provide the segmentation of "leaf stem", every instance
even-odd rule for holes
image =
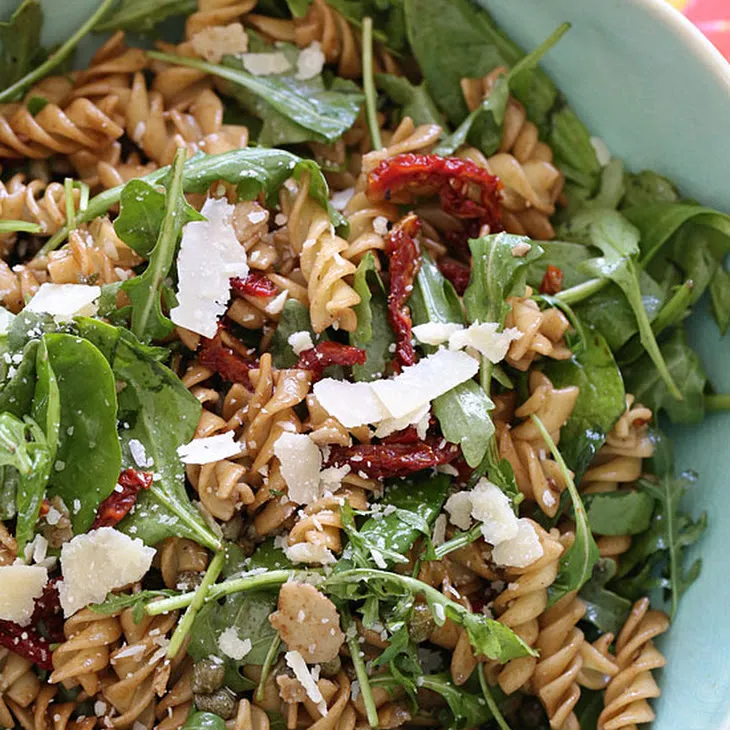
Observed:
[[[704,401],[706,409],[710,411],[719,411],[730,410],[730,394],[711,394],[705,396]]]
[[[190,630],[198,612],[205,602],[208,592],[217,579],[223,567],[225,560],[225,551],[221,550],[213,557],[200,585],[195,592],[192,600],[178,624],[171,638],[167,653],[167,657],[171,659],[176,656]]]
[[[477,670],[480,686],[487,705],[491,712],[500,730],[511,730],[495,700],[488,685],[484,672],[484,667],[483,663],[479,663]]]
[[[373,150],[377,150],[383,147],[377,117],[377,95],[374,82],[373,65],[373,25],[372,18],[364,17],[362,28],[362,50],[363,84],[365,95],[366,112]]]
[[[39,224],[37,224],[21,220],[0,220],[0,234],[18,232],[41,233],[43,229]]]
[[[56,66],[63,62],[71,53],[79,42],[96,24],[116,0],[103,0],[96,10],[80,28],[55,52],[51,54],[45,62],[5,89],[0,94],[0,103],[12,101],[27,87],[44,77]]]
[[[465,532],[461,532],[450,540],[435,548],[436,559],[440,560],[447,555],[452,552],[468,545],[480,538],[482,534],[481,529],[481,524],[477,524],[469,530]]]
[[[593,278],[562,291],[555,295],[555,299],[567,304],[572,305],[579,303],[599,292],[608,285],[609,280],[605,279]]]
[[[376,729],[379,725],[378,714],[369,678],[357,632],[353,630],[354,626],[349,611],[342,611],[342,621],[345,632],[353,666],[360,686],[360,690],[365,708],[369,726]]]
[[[277,658],[281,642],[280,634],[277,632],[268,650],[262,666],[261,674],[254,698],[259,702],[264,701],[265,684],[272,667]]]

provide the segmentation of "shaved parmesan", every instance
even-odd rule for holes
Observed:
[[[471,505],[471,517],[482,523],[481,530],[485,540],[493,545],[498,545],[506,540],[516,537],[518,530],[518,521],[512,509],[509,498],[495,485],[482,477],[470,493]]]
[[[314,384],[313,389],[314,394],[322,407],[347,428],[353,428],[364,425],[378,422],[391,416],[376,396],[370,383],[362,382],[353,383],[327,378]]]
[[[298,357],[302,352],[313,348],[314,346],[311,335],[308,331],[299,331],[291,334],[287,340],[292,349]]]
[[[509,328],[501,332],[498,331],[499,323],[488,322],[482,323],[476,322],[465,330],[454,332],[449,338],[449,350],[458,350],[466,348],[471,348],[483,355],[491,362],[495,364],[501,361],[505,358],[511,342],[518,339],[522,336],[522,332],[516,328]]]
[[[378,398],[393,418],[400,418],[417,410],[434,399],[473,377],[479,369],[479,364],[467,354],[442,349],[411,366],[403,369],[402,373],[389,380],[374,381],[370,385]]]
[[[182,462],[188,464],[206,464],[241,455],[244,446],[235,440],[233,431],[222,434],[196,439],[185,445],[180,446],[177,451],[179,457]]]
[[[30,566],[19,564],[0,566],[0,620],[11,621],[25,627],[29,624],[35,608],[35,600],[40,597],[47,582],[48,577],[46,568],[38,566]]]
[[[293,563],[299,563],[329,565],[335,563],[336,559],[333,553],[325,546],[321,544],[314,544],[305,542],[293,545],[284,547],[284,552],[287,558]]]
[[[190,222],[184,226],[182,240],[177,261],[178,277],[178,305],[171,310],[170,317],[175,324],[209,338],[215,337],[218,320],[225,312],[230,295],[230,278],[235,277],[245,278],[249,271],[245,249],[237,239],[232,221],[234,207],[224,199],[208,198],[201,211],[207,220]]]
[[[147,546],[138,538],[133,539],[111,527],[103,527],[85,534],[78,535],[61,547],[61,567],[64,580],[58,584],[60,600],[66,617],[91,604],[103,601],[110,591],[139,581],[149,569],[156,550]]]
[[[456,323],[430,322],[415,326],[412,329],[413,334],[420,343],[436,346],[448,342],[450,337],[455,333],[464,329],[463,325]]]
[[[441,513],[436,519],[434,523],[432,535],[432,542],[435,548],[445,543],[446,539],[447,518],[445,514]]]
[[[326,716],[327,712],[327,705],[320,691],[314,678],[301,654],[297,651],[288,651],[285,655],[285,661],[301,684],[311,701],[316,704],[321,715]]]
[[[285,73],[291,69],[291,64],[283,52],[278,51],[276,52],[254,53],[244,53],[239,56],[243,63],[245,70],[255,76],[265,76]]]
[[[232,626],[225,629],[220,635],[218,639],[218,646],[222,653],[231,658],[237,661],[241,660],[252,650],[252,643],[249,638],[243,639],[240,638],[235,627]]]
[[[471,514],[472,505],[470,492],[457,492],[449,497],[443,508],[449,513],[450,522],[457,527],[463,530],[468,530],[472,523]]]
[[[322,72],[325,62],[325,56],[319,42],[314,41],[306,48],[301,51],[297,60],[297,66],[296,79],[305,80],[313,78],[317,76]]]
[[[430,414],[430,403],[426,403],[411,413],[407,414],[401,418],[388,418],[381,421],[378,425],[375,434],[379,438],[384,438],[394,433],[405,429],[412,425],[421,425],[425,417],[427,429],[428,425],[428,421]]]
[[[281,463],[281,473],[287,485],[289,499],[298,504],[309,504],[320,497],[320,475],[322,464],[322,458],[320,450],[308,435],[295,433],[283,432],[274,444],[274,454]]]
[[[101,294],[101,287],[77,284],[60,284],[44,283],[26,306],[24,311],[50,314],[58,321],[69,321],[76,316],[94,316],[98,310],[97,301]]]
[[[499,565],[522,568],[526,567],[537,561],[542,556],[544,551],[534,527],[528,519],[521,517],[518,521],[516,536],[504,541],[493,548],[492,555],[493,560]]]
[[[211,63],[219,64],[224,55],[237,55],[248,51],[248,37],[241,23],[232,23],[228,25],[210,26],[194,34],[191,40],[192,47],[196,54]]]

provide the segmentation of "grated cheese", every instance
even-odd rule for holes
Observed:
[[[90,604],[103,601],[111,590],[139,581],[150,568],[156,550],[147,546],[138,538],[133,539],[112,527],[103,527],[85,534],[78,535],[61,547],[61,565],[63,580],[58,585],[61,604],[67,617]]]
[[[495,364],[501,361],[505,358],[511,342],[520,338],[523,334],[516,328],[510,328],[498,333],[499,324],[491,322],[480,323],[476,322],[464,330],[456,332],[449,337],[449,349],[454,350],[460,350],[466,348],[471,348],[483,355],[491,362]]]
[[[527,567],[542,557],[544,551],[534,527],[528,519],[520,518],[517,522],[517,532],[514,538],[506,540],[495,546],[492,552],[492,559],[499,565],[521,568]]]
[[[299,331],[293,333],[288,337],[287,341],[295,353],[298,357],[302,352],[313,348],[314,346],[311,335],[308,331]]]
[[[244,53],[239,56],[243,63],[244,69],[254,76],[265,76],[285,73],[291,70],[291,64],[283,52],[279,51],[275,52],[251,53]]]
[[[381,421],[378,425],[375,434],[379,438],[384,438],[395,432],[403,430],[407,428],[411,425],[416,425],[421,427],[425,417],[426,429],[428,426],[428,422],[430,415],[430,403],[426,403],[415,411],[406,415],[401,418],[387,418]]]
[[[432,542],[435,548],[442,545],[446,540],[447,517],[442,512],[436,519],[434,523],[432,535]]]
[[[59,322],[70,321],[76,316],[94,316],[98,310],[98,299],[101,294],[101,287],[78,284],[60,284],[44,283],[25,307],[25,311],[50,314]]]
[[[336,559],[333,553],[325,546],[321,544],[315,544],[304,542],[291,546],[283,545],[285,556],[293,563],[299,563],[329,565],[335,563]]]
[[[244,449],[243,444],[235,441],[234,432],[230,431],[225,433],[204,438],[194,439],[188,444],[181,446],[176,450],[181,461],[186,464],[206,464],[241,455]]]
[[[464,329],[463,325],[456,323],[429,322],[420,325],[414,326],[411,331],[418,341],[424,344],[436,346],[448,342],[450,337],[454,334]]]
[[[486,541],[493,545],[498,545],[517,536],[518,528],[518,521],[512,509],[509,498],[494,484],[482,477],[470,493],[471,505],[471,516],[476,520],[482,523],[481,530]]]
[[[362,382],[353,383],[326,378],[314,384],[313,391],[315,396],[322,407],[347,428],[353,428],[372,423],[377,423],[384,419],[389,417],[389,414],[375,394],[370,383]]]
[[[14,564],[12,565],[0,566],[0,620],[11,621],[25,627],[29,624],[35,607],[35,600],[41,596],[48,579],[46,567]]]
[[[190,41],[195,54],[214,64],[220,63],[224,55],[237,55],[248,51],[248,37],[241,23],[236,22],[228,25],[216,26],[210,26],[194,34]]]
[[[316,77],[322,72],[326,59],[319,42],[313,41],[309,46],[301,51],[297,60],[297,70],[295,75],[297,79],[306,80]]]
[[[323,716],[327,716],[327,705],[317,685],[314,677],[310,671],[302,655],[297,651],[288,651],[285,655],[285,661],[301,684],[311,701],[316,704],[319,711]]]
[[[224,199],[208,198],[201,211],[207,220],[190,222],[184,226],[182,240],[177,261],[178,279],[178,305],[171,310],[170,317],[175,324],[209,338],[215,337],[218,320],[225,312],[230,295],[230,278],[235,277],[245,278],[249,271],[245,248],[238,242],[232,222],[234,207]]]
[[[308,435],[295,433],[283,432],[274,444],[274,454],[281,463],[281,473],[287,485],[289,499],[298,504],[309,504],[320,497],[320,475],[322,464],[322,458],[320,450]]]
[[[218,638],[218,646],[222,653],[231,658],[237,661],[241,660],[252,650],[252,643],[249,638],[241,639],[235,627],[232,626],[225,629]]]
[[[472,523],[471,514],[472,507],[471,492],[458,492],[450,496],[443,507],[449,514],[450,523],[463,530],[468,530]]]

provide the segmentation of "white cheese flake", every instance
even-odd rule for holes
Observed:
[[[429,322],[420,325],[414,326],[411,331],[418,341],[424,344],[436,346],[449,342],[450,337],[455,333],[464,329],[463,325],[456,323]]]
[[[610,163],[612,158],[611,152],[606,143],[602,138],[593,135],[590,139],[590,143],[594,150],[597,159],[602,168]]]
[[[29,566],[17,563],[12,565],[0,566],[0,620],[11,621],[25,627],[29,624],[35,607],[35,600],[41,596],[48,579],[46,567],[36,566]]]
[[[249,271],[245,249],[238,241],[232,221],[234,207],[224,199],[208,198],[200,212],[207,220],[187,223],[184,227],[180,250],[177,261],[178,279],[178,305],[171,310],[170,317],[175,324],[209,338],[215,337],[218,320],[225,312],[230,295],[230,278],[235,277],[245,278]]]
[[[304,80],[311,79],[321,74],[326,60],[319,41],[313,41],[309,46],[301,51],[297,60],[297,70],[295,75],[297,79]]]
[[[432,535],[432,542],[435,548],[442,545],[446,540],[447,517],[442,512],[436,519],[434,523]]]
[[[481,527],[482,533],[486,541],[493,545],[497,545],[516,536],[518,531],[518,521],[512,509],[509,498],[494,484],[482,477],[470,493],[471,505],[471,516],[476,520],[482,523]]]
[[[101,294],[101,287],[78,284],[60,284],[44,283],[25,307],[25,311],[50,314],[59,322],[70,321],[76,316],[94,316],[98,310],[98,300]]]
[[[297,651],[288,651],[285,655],[285,661],[301,684],[310,700],[317,705],[317,708],[322,715],[326,717],[327,711],[327,706],[314,678],[301,654]]]
[[[292,69],[291,64],[283,52],[278,51],[274,52],[250,53],[239,54],[245,70],[255,76],[266,76],[286,73]]]
[[[152,458],[148,458],[145,447],[138,439],[130,439],[129,444],[128,444],[130,453],[137,466],[141,468],[147,468],[153,466],[154,462]]]
[[[277,315],[281,313],[287,300],[289,293],[287,290],[283,290],[263,308],[269,315]]]
[[[281,473],[287,485],[289,499],[298,504],[309,504],[320,497],[320,473],[322,465],[322,458],[320,450],[308,435],[286,432],[281,434],[274,444],[274,454],[279,460],[281,464]]]
[[[195,54],[214,64],[220,63],[224,55],[237,55],[248,51],[248,37],[241,23],[236,22],[226,25],[210,26],[194,34],[190,41]]]
[[[472,504],[470,492],[465,491],[458,492],[450,496],[445,503],[444,508],[449,514],[450,523],[463,530],[468,530],[472,523],[471,514]]]
[[[335,563],[336,559],[334,555],[325,545],[302,542],[292,546],[284,545],[283,547],[286,557],[293,563],[298,563],[328,565]]]
[[[326,378],[314,384],[313,391],[315,396],[322,407],[347,428],[353,428],[372,423],[377,423],[390,416],[373,391],[370,383],[362,382],[352,383],[330,378]]]
[[[150,568],[156,550],[147,546],[138,538],[133,539],[112,527],[103,527],[85,534],[78,535],[61,547],[61,567],[64,580],[58,584],[61,604],[67,617],[90,604],[103,601],[109,592],[140,580]]]
[[[485,356],[493,364],[500,362],[505,358],[511,342],[518,339],[522,336],[522,332],[516,328],[508,328],[501,332],[498,331],[499,324],[491,322],[480,323],[476,322],[464,330],[456,332],[449,337],[449,349],[454,350],[460,350],[466,348],[470,348]]]
[[[234,660],[239,661],[243,659],[252,649],[252,643],[249,638],[241,639],[235,627],[232,626],[225,629],[218,637],[218,646],[222,653]]]
[[[373,228],[374,232],[381,236],[386,236],[388,233],[388,219],[384,216],[376,216],[373,220]]]
[[[517,533],[513,538],[504,541],[493,548],[492,555],[493,560],[499,565],[521,568],[525,568],[538,560],[542,556],[544,551],[534,527],[527,518],[519,518]]]
[[[287,341],[295,353],[298,357],[302,352],[313,348],[314,346],[311,335],[308,331],[298,331],[293,333],[288,337]]]
[[[236,442],[234,432],[230,431],[225,433],[203,438],[196,439],[185,445],[181,446],[176,450],[181,461],[186,464],[206,464],[241,455],[244,449],[243,444]]]
[[[355,188],[348,188],[343,190],[334,192],[331,197],[330,202],[333,208],[339,211],[344,211],[350,201],[355,193]]]
[[[375,434],[377,438],[384,438],[394,433],[405,429],[412,425],[419,425],[425,417],[427,425],[430,414],[430,403],[426,403],[411,413],[407,414],[401,418],[387,418],[381,421],[377,426]]]

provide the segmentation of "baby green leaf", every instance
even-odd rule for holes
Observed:
[[[650,170],[645,170],[638,173],[625,172],[625,193],[621,205],[622,209],[645,207],[657,203],[674,203],[679,201],[679,194],[672,181]]]
[[[208,712],[193,712],[188,718],[181,730],[225,730],[226,724],[224,720],[218,715]]]
[[[43,22],[43,12],[40,3],[36,0],[24,0],[13,13],[9,21],[0,23],[0,88],[6,88],[23,77],[38,63],[41,52],[40,39]]]
[[[93,604],[88,607],[93,611],[103,615],[114,615],[128,608],[133,608],[133,616],[135,623],[139,623],[144,616],[144,605],[154,599],[176,595],[176,591],[165,589],[158,590],[143,590],[136,593],[126,594],[128,593],[114,594],[110,593],[102,603]]]
[[[608,558],[600,558],[594,566],[591,578],[582,588],[579,596],[586,606],[586,612],[584,618],[595,626],[603,633],[609,632],[617,635],[622,627],[631,608],[631,602],[606,588],[606,584],[614,578],[617,566],[615,560]]]
[[[418,676],[418,684],[423,687],[441,696],[446,702],[453,718],[450,724],[444,726],[457,730],[487,726],[492,718],[492,713],[481,695],[469,692],[465,687],[456,685],[447,673]]]
[[[123,241],[140,255],[147,258],[155,246],[165,215],[165,194],[149,183],[140,179],[132,179],[123,187],[120,197],[120,212],[114,222],[114,228],[116,233]]]
[[[720,330],[721,335],[725,334],[730,324],[730,274],[721,266],[718,267],[710,283],[710,292],[713,314]]]
[[[382,73],[375,76],[377,85],[391,100],[395,104],[399,105],[401,117],[410,117],[416,125],[427,124],[433,124],[444,127],[445,123],[443,117],[430,96],[424,83],[417,85],[412,84],[406,77]]]
[[[285,304],[278,324],[273,336],[271,349],[274,367],[279,368],[290,368],[294,366],[298,358],[288,341],[289,336],[297,332],[304,331],[309,332],[314,343],[316,337],[311,322],[308,308],[296,300],[290,298]]]
[[[628,490],[592,494],[584,495],[583,500],[591,529],[594,534],[615,536],[624,535],[637,535],[648,529],[654,509],[654,499],[644,491]]]
[[[155,29],[156,25],[171,16],[183,16],[194,12],[198,6],[197,0],[121,0],[121,2],[94,27],[94,31],[101,33],[112,31],[123,30],[141,33],[150,33]]]
[[[563,104],[551,117],[548,142],[568,179],[575,181],[592,192],[601,168],[594,149],[591,143],[590,133],[572,109]]]

